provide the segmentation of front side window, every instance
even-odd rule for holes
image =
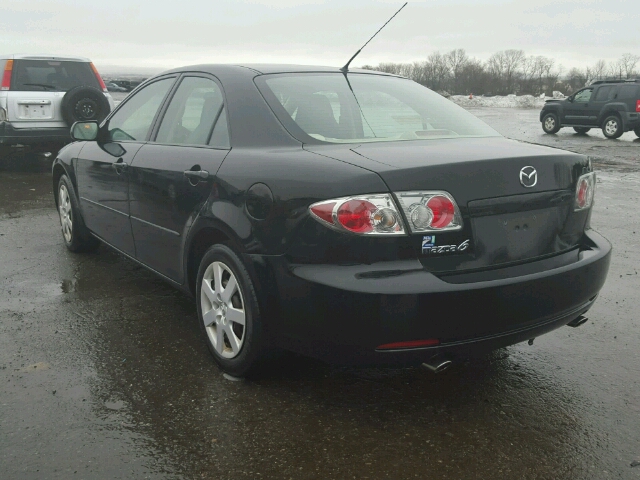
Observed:
[[[177,145],[208,145],[216,122],[221,115],[223,108],[223,98],[222,93],[217,83],[210,79],[199,77],[186,77],[182,81],[171,101],[162,121],[156,137],[156,142]]]
[[[145,141],[155,117],[164,99],[176,78],[167,78],[155,82],[143,88],[136,93],[123,104],[121,108],[112,116],[108,123],[108,136],[111,141]]]
[[[410,80],[379,75],[353,73],[347,75],[331,74],[282,74],[261,76],[256,79],[256,83],[276,115],[294,136],[303,142],[353,143],[446,138],[500,136],[496,131],[460,107],[436,93]]]
[[[590,99],[593,91],[593,89],[586,89],[588,90],[583,90],[579,92],[575,95],[574,100],[576,102],[589,102]]]
[[[86,85],[101,89],[95,74],[88,62],[35,60],[14,60],[11,85],[11,90],[18,91],[67,91],[77,86]]]

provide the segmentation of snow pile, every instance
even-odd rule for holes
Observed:
[[[452,95],[449,99],[455,103],[465,108],[472,107],[512,108],[542,108],[545,102],[546,97],[537,97],[530,95],[517,96],[512,94],[505,96],[494,96],[488,97],[480,96]]]
[[[553,98],[556,99],[563,99],[567,97],[561,92],[559,91],[553,91]]]

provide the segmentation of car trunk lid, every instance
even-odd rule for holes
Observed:
[[[337,158],[377,172],[386,183],[391,192],[416,191],[446,191],[454,197],[462,214],[463,228],[457,231],[411,234],[416,251],[424,266],[434,271],[466,271],[526,261],[570,250],[576,246],[584,230],[588,211],[573,212],[574,195],[577,178],[588,170],[588,161],[586,157],[563,151],[493,137],[361,144],[347,148],[335,145],[306,147],[318,153]],[[535,183],[527,175],[521,183],[521,172],[527,166],[536,170]],[[530,168],[524,171],[530,176]]]

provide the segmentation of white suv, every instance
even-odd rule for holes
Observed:
[[[96,120],[100,123],[114,107],[114,103],[102,79],[93,64],[87,58],[42,56],[10,55],[0,55],[0,145],[17,145],[64,144],[72,141],[69,127],[76,121]]]

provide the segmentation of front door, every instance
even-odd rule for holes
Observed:
[[[563,124],[576,125],[588,125],[588,107],[593,91],[593,87],[580,91],[575,94],[571,102],[567,101],[565,107],[565,116]]]
[[[100,130],[98,141],[87,143],[82,150],[76,165],[79,199],[84,221],[89,229],[105,241],[128,255],[135,256],[135,249],[129,216],[129,167],[149,135],[153,121],[167,93],[175,81],[175,77],[170,77],[155,82],[147,86],[125,101]]]
[[[182,78],[150,142],[142,147],[130,169],[130,204],[131,222],[138,260],[178,283],[184,282],[184,242],[189,229],[211,192],[214,178],[230,147],[222,92],[220,86],[211,77],[189,75]]]

